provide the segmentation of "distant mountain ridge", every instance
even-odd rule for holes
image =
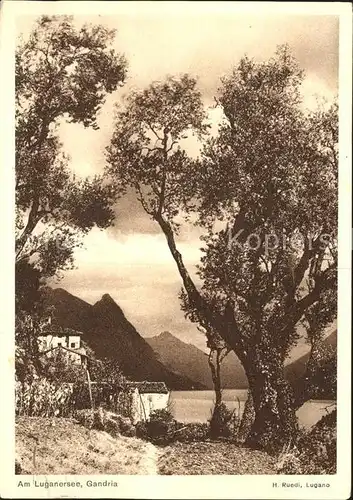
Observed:
[[[213,385],[207,358],[207,354],[202,351],[192,344],[188,344],[175,337],[169,332],[163,332],[159,335],[154,337],[146,338],[146,340],[153,349],[162,363],[171,370],[181,373],[204,385],[209,389],[213,389]],[[231,388],[244,389],[248,387],[247,377],[241,364],[235,354],[231,351],[223,361],[221,367],[222,388]],[[285,373],[288,380],[293,381],[301,377],[304,373],[309,356],[309,352],[288,363],[285,369]],[[325,338],[324,344],[335,347],[337,343],[337,329]]]
[[[163,365],[150,346],[127,319],[119,306],[108,294],[104,294],[100,300],[93,305],[89,304],[61,288],[54,289],[49,287],[45,289],[44,298],[45,305],[53,311],[53,323],[61,327],[74,329],[82,332],[82,338],[96,354],[98,358],[106,357],[117,361],[125,375],[136,381],[164,381],[170,389],[178,390],[189,389],[201,389],[205,387],[182,374],[175,373]]]
[[[151,337],[145,339],[153,349],[162,363],[171,370],[181,373],[207,387],[207,389],[213,389],[213,384],[210,370],[208,363],[207,354],[194,345],[183,342],[174,336],[169,332],[162,332],[159,336]],[[234,353],[231,351],[223,361],[221,367],[221,372],[222,386],[225,388],[232,388],[243,389],[248,387],[247,378],[240,362]]]
[[[53,289],[48,287],[45,291],[45,304],[53,309],[53,320],[60,326],[75,329],[83,332],[83,339],[94,351],[99,358],[106,357],[117,360],[123,372],[133,380],[165,381],[170,389],[179,390],[191,390],[214,389],[207,358],[207,354],[193,344],[185,343],[169,332],[165,332],[153,337],[143,338],[125,316],[122,310],[109,294],[104,294],[101,299],[92,305],[60,288]],[[249,386],[243,367],[235,354],[231,351],[222,363],[221,371],[222,387],[227,388],[245,389]],[[303,375],[309,356],[309,352],[290,360],[285,369],[286,377],[292,381]],[[325,344],[336,347],[337,341],[337,329],[325,338]]]
[[[291,382],[293,382],[304,375],[305,369],[310,356],[310,352],[308,352],[297,359],[290,363],[285,367],[285,372],[287,379]],[[337,328],[325,338],[323,342],[324,346],[329,347],[336,349],[337,347]]]

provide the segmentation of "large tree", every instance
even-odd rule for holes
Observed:
[[[295,394],[284,377],[283,369],[286,356],[298,338],[297,325],[312,308],[330,308],[326,317],[326,323],[335,315],[335,301],[323,299],[329,292],[335,293],[336,279],[337,178],[337,106],[310,114],[303,111],[300,98],[300,85],[304,77],[285,46],[270,61],[259,63],[244,57],[228,77],[223,79],[217,100],[223,112],[223,119],[216,137],[208,140],[200,159],[192,160],[183,149],[181,139],[192,131],[202,137],[205,130],[202,102],[194,80],[188,76],[167,79],[129,97],[125,109],[118,112],[117,123],[108,153],[108,171],[126,186],[133,187],[145,211],[157,222],[164,233],[170,250],[180,273],[190,309],[196,313],[196,320],[210,331],[214,330],[238,356],[247,374],[256,417],[247,441],[254,446],[278,449],[289,436],[295,438],[297,431]],[[205,230],[204,254],[198,270],[203,284],[199,290],[184,263],[176,242],[178,227],[174,217],[196,211],[199,223]]]
[[[79,244],[81,235],[90,230],[94,225],[104,228],[111,224],[114,214],[112,207],[115,200],[116,191],[97,176],[92,179],[76,179],[68,167],[68,161],[59,139],[59,126],[63,120],[89,127],[97,128],[97,114],[107,95],[123,84],[126,74],[126,60],[110,47],[114,38],[114,32],[102,26],[85,25],[76,29],[72,17],[62,16],[43,16],[37,22],[28,39],[19,43],[16,54],[16,262],[29,261],[35,263],[42,276],[51,276],[71,265],[75,246]]]
[[[328,110],[305,114],[301,105],[300,86],[303,76],[285,46],[268,62],[259,64],[245,57],[229,76],[223,80],[218,99],[225,118],[220,127],[218,136],[206,146],[203,156],[200,219],[209,228],[200,271],[203,282],[202,294],[223,305],[224,314],[229,313],[229,327],[226,338],[241,360],[247,373],[256,416],[247,442],[262,445],[281,443],[287,437],[296,437],[295,410],[314,393],[299,386],[294,393],[284,377],[284,360],[297,341],[299,323],[304,322],[310,339],[317,345],[336,313],[337,163],[337,108],[335,104]],[[227,226],[225,230],[216,233],[211,225],[215,218],[222,218]],[[313,350],[308,376],[319,358]]]

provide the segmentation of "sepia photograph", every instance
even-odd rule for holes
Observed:
[[[10,382],[14,406],[13,488],[17,497],[35,494],[44,497],[95,495],[105,497],[157,498],[160,475],[182,483],[184,477],[214,476],[231,482],[248,475],[248,486],[261,476],[266,489],[251,498],[349,498],[350,451],[337,447],[338,413],[348,412],[342,425],[344,442],[350,434],[350,385],[339,376],[350,377],[351,366],[338,365],[350,340],[349,310],[340,307],[340,295],[350,296],[346,253],[340,255],[342,226],[349,241],[350,166],[339,150],[348,134],[341,132],[341,21],[340,10],[305,12],[275,8],[258,11],[247,2],[149,2],[69,2],[17,2],[28,7],[12,14],[14,102],[13,110],[14,160],[12,211],[14,233],[10,236],[15,255],[5,266],[13,268],[13,374]],[[250,485],[246,494],[228,483],[229,491],[203,490],[201,498],[246,498],[254,493]],[[153,491],[119,489],[122,475],[154,481]],[[334,496],[339,472],[339,460],[343,460],[341,484],[348,497]],[[200,491],[196,484],[177,497],[195,498]],[[347,187],[343,223],[340,178]],[[174,482],[165,498],[174,498],[179,484]],[[339,391],[346,404],[340,411]]]

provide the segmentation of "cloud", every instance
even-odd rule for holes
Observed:
[[[149,235],[138,233],[122,236],[118,239],[110,237],[107,233],[94,230],[85,238],[85,249],[76,250],[76,263],[78,268],[66,273],[62,281],[56,285],[63,287],[75,295],[92,304],[101,298],[104,293],[109,293],[122,308],[128,318],[143,336],[154,336],[167,329],[186,342],[193,342],[201,348],[205,348],[204,338],[192,323],[186,320],[180,308],[178,297],[182,284],[180,277],[162,235]],[[197,283],[196,268],[200,254],[198,241],[194,240],[179,245],[186,264]]]
[[[93,265],[104,268],[108,266],[118,265],[124,267],[135,265],[140,266],[163,266],[171,264],[172,259],[163,234],[142,234],[137,232],[130,234],[119,233],[114,237],[110,236],[108,232],[94,228],[85,238],[84,243],[84,247],[76,250],[75,257],[77,264],[81,267]],[[197,239],[190,239],[186,242],[182,240],[178,245],[186,263],[191,264],[198,262],[200,257],[199,242]]]

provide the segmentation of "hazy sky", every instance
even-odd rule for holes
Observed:
[[[212,105],[220,77],[231,69],[245,53],[258,59],[266,59],[272,56],[278,44],[287,42],[307,75],[303,89],[304,102],[308,106],[314,106],[316,93],[330,99],[336,94],[338,85],[338,18],[331,16],[258,16],[223,12],[210,15],[201,9],[195,16],[187,15],[182,9],[170,16],[143,13],[137,10],[130,14],[77,18],[78,23],[85,21],[104,24],[118,29],[114,48],[125,54],[129,64],[128,84],[108,98],[99,116],[100,131],[86,130],[78,125],[66,124],[61,127],[61,135],[65,150],[71,157],[71,168],[80,175],[90,175],[102,172],[104,167],[104,150],[112,133],[112,104],[132,87],[144,87],[154,80],[161,79],[166,75],[188,72],[198,77],[206,106]],[[119,303],[128,318],[143,336],[153,336],[166,329],[183,340],[193,342],[203,348],[205,344],[204,338],[191,323],[185,320],[180,310],[177,294],[181,286],[181,281],[162,235],[157,227],[143,214],[134,198],[130,196],[119,202],[116,209],[117,217],[115,227],[107,231],[94,230],[85,238],[85,250],[79,250],[76,255],[77,270],[67,272],[60,285],[91,304],[107,292]],[[194,272],[200,253],[197,231],[187,229],[181,237],[180,249],[190,270]],[[21,17],[17,29],[27,34],[33,22],[33,18]],[[217,122],[217,111],[211,111],[210,120]],[[196,152],[197,144],[190,144],[190,152]]]

